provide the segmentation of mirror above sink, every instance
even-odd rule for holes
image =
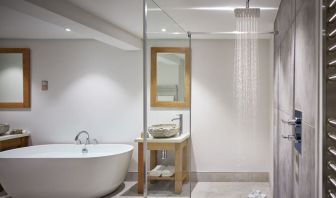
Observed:
[[[190,56],[189,48],[160,47],[152,47],[151,50],[151,107],[157,107],[188,108],[190,105]]]
[[[30,108],[30,49],[26,48],[0,48],[0,109],[21,108]]]

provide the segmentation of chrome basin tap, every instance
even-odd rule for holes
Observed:
[[[85,144],[90,144],[90,137],[88,132],[86,131],[81,131],[76,135],[75,140],[77,144],[82,144],[81,139],[80,141],[80,136],[83,134],[87,135],[87,138]]]
[[[183,132],[183,114],[177,114],[178,117],[172,119],[171,121],[178,120],[179,120],[179,134],[180,136]]]

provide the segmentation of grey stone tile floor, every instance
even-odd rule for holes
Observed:
[[[183,189],[181,194],[174,193],[174,184],[171,182],[158,182],[149,186],[149,192],[148,197],[155,198],[189,197],[190,192],[191,190],[191,196],[197,198],[246,198],[251,191],[256,190],[260,190],[267,195],[267,198],[272,198],[269,183],[263,182],[201,182],[189,184],[184,184]],[[104,198],[113,198],[117,197],[124,198],[138,198],[143,197],[137,194],[137,182],[124,182],[116,191],[110,194],[103,197]],[[5,192],[0,193],[0,198],[11,198],[4,193]]]

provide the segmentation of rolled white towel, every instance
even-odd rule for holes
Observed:
[[[150,176],[159,177],[162,175],[162,171],[164,170],[165,166],[163,165],[158,165],[153,169],[151,170],[149,174]]]
[[[175,167],[173,166],[167,166],[163,169],[165,170],[162,170],[162,176],[170,177],[174,175],[175,173]]]

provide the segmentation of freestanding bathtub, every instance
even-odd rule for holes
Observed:
[[[8,194],[13,198],[96,198],[101,197],[114,191],[124,180],[126,176],[132,155],[133,146],[122,144],[109,144],[87,145],[88,153],[84,154],[82,152],[83,145],[67,144],[52,144],[50,145],[40,145],[0,152],[0,183]]]

